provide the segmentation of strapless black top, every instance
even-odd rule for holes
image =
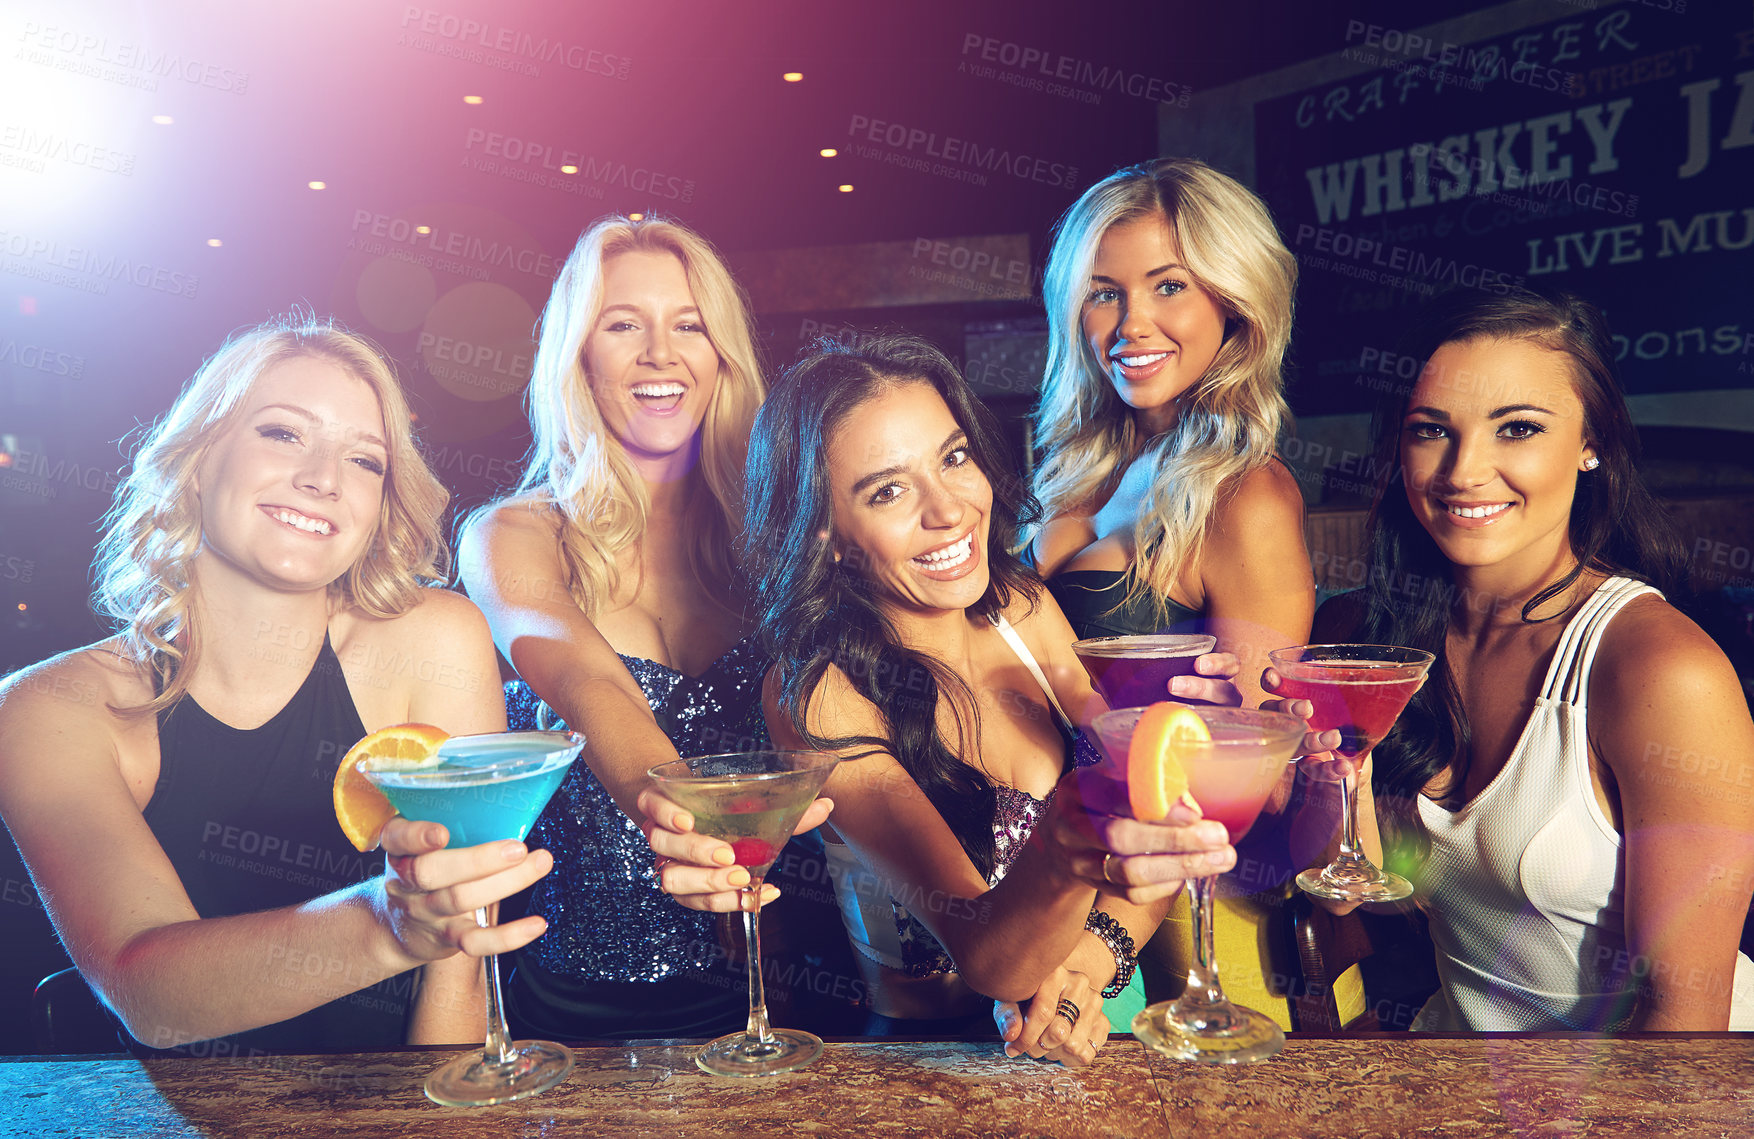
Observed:
[[[1064,571],[1045,583],[1079,638],[1149,634],[1163,632],[1185,633],[1203,631],[1196,626],[1203,614],[1172,601],[1166,601],[1167,614],[1161,622],[1149,599],[1143,596],[1127,599],[1126,571]]]

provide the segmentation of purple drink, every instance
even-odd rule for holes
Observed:
[[[1169,679],[1181,675],[1193,675],[1196,658],[1215,650],[1217,639],[1208,635],[1149,634],[1143,635],[1089,638],[1075,642],[1073,648],[1098,691],[1112,709],[1143,706],[1171,698],[1168,689]]]

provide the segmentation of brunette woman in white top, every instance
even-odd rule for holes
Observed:
[[[1315,640],[1402,644],[1437,654],[1429,679],[1373,757],[1375,805],[1389,841],[1414,848],[1419,902],[1429,915],[1442,985],[1415,1026],[1433,1029],[1717,1030],[1754,1027],[1754,966],[1736,950],[1754,883],[1754,729],[1733,667],[1710,638],[1657,591],[1683,585],[1684,552],[1636,471],[1637,439],[1612,366],[1612,345],[1598,310],[1573,296],[1466,292],[1435,301],[1409,347],[1425,363],[1415,382],[1378,416],[1378,458],[1387,474],[1372,516],[1370,586],[1322,607]]]

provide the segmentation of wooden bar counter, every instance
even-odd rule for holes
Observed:
[[[0,1137],[262,1136],[287,1137],[666,1136],[1039,1136],[1316,1137],[1659,1136],[1754,1137],[1754,1038],[1734,1034],[1654,1035],[1610,1039],[1564,1035],[1463,1037],[1356,1034],[1336,1037],[1293,1037],[1279,1058],[1244,1068],[1199,1067],[1167,1060],[1125,1035],[1113,1038],[1090,1069],[1078,1071],[1004,1057],[993,1042],[832,1043],[814,1066],[788,1076],[748,1081],[709,1077],[694,1067],[691,1044],[665,1042],[579,1048],[579,1065],[565,1083],[533,1099],[481,1109],[440,1108],[422,1096],[421,1082],[450,1050],[240,1059],[22,1058],[0,1061]]]

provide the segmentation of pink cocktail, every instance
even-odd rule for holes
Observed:
[[[1196,659],[1216,648],[1216,638],[1206,635],[1149,634],[1085,639],[1075,642],[1073,648],[1098,691],[1112,709],[1143,706],[1170,698],[1169,683],[1174,676],[1194,675]]]
[[[1335,751],[1347,758],[1361,761],[1387,734],[1421,684],[1435,657],[1427,651],[1395,646],[1352,644],[1328,644],[1279,649],[1268,655],[1281,680],[1276,689],[1283,698],[1309,700],[1314,708],[1308,722],[1315,731],[1337,730],[1343,739]],[[1341,781],[1342,832],[1338,855],[1326,868],[1305,870],[1296,881],[1305,892],[1332,900],[1386,902],[1411,896],[1412,886],[1405,878],[1378,868],[1362,853],[1357,834],[1356,772]]]
[[[1177,740],[1174,753],[1188,780],[1188,790],[1205,816],[1223,822],[1232,844],[1250,829],[1304,735],[1304,722],[1284,713],[1223,707],[1195,707],[1211,738],[1205,741]],[[1212,937],[1213,876],[1189,881],[1196,955],[1182,997],[1148,1006],[1135,1017],[1130,1028],[1143,1042],[1177,1059],[1216,1064],[1250,1063],[1270,1057],[1282,1048],[1285,1035],[1269,1016],[1229,1002],[1220,984]],[[1100,747],[1110,760],[1109,766],[1126,773],[1133,736],[1145,709],[1131,708],[1099,714],[1091,724]]]
[[[1389,731],[1421,683],[1423,668],[1408,679],[1409,666],[1380,661],[1325,660],[1306,663],[1295,672],[1281,671],[1280,697],[1309,700],[1315,708],[1309,720],[1314,731],[1339,730],[1343,739],[1335,750],[1351,760],[1368,753]]]

